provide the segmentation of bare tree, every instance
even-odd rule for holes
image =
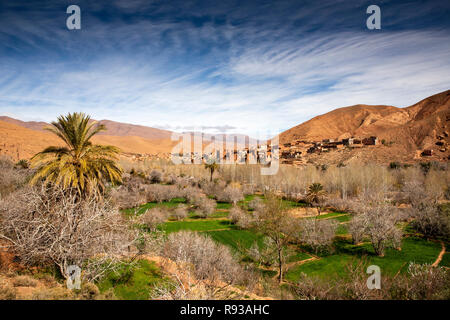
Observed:
[[[252,225],[256,230],[272,240],[277,254],[277,262],[279,270],[278,280],[282,283],[285,262],[284,249],[293,238],[298,231],[298,224],[297,219],[286,213],[286,211],[281,199],[279,199],[272,195],[267,195],[267,200],[263,209],[254,213],[255,219]]]
[[[242,191],[238,188],[230,186],[227,186],[227,187],[216,194],[216,199],[219,201],[228,202],[233,204],[236,205],[238,201],[243,200],[244,198]]]
[[[173,217],[177,220],[181,220],[187,218],[188,214],[188,209],[187,205],[183,204],[179,204],[175,209],[172,214],[172,218]]]
[[[306,218],[301,220],[300,225],[299,240],[304,243],[310,246],[315,250],[316,254],[320,250],[322,250],[331,246],[333,242],[338,224],[335,220],[331,219],[321,220],[313,218]]]
[[[366,206],[360,206],[361,211],[356,217],[356,221],[351,223],[351,227],[352,237],[356,240],[360,241],[364,234],[368,236],[376,254],[383,257],[387,247],[400,248],[403,233],[401,229],[396,226],[398,219],[397,210],[395,207],[382,203],[374,203]]]
[[[70,193],[58,187],[32,187],[22,189],[12,194],[1,203],[0,214],[0,237],[6,240],[20,258],[24,264],[33,265],[39,265],[54,264],[58,266],[63,276],[67,277],[68,266],[77,265],[83,269],[82,276],[89,281],[100,277],[108,270],[116,265],[120,257],[127,254],[129,247],[134,244],[136,234],[118,211],[106,201],[99,202],[92,197],[88,197],[81,202],[75,193]]]
[[[153,232],[157,230],[158,226],[162,224],[167,221],[169,214],[167,211],[161,208],[153,208],[149,210],[148,210],[138,218],[138,221],[146,226],[149,230]]]
[[[232,254],[229,248],[223,245],[217,243],[209,237],[194,232],[186,231],[182,231],[169,234],[163,248],[162,255],[178,263],[183,262],[189,263],[193,268],[192,272],[197,279],[207,279],[213,282],[220,281],[230,284],[235,283],[242,283],[246,281],[246,273],[242,266],[237,261]]]

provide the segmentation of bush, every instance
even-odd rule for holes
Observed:
[[[193,274],[199,279],[208,279],[212,281],[218,280],[230,283],[241,283],[245,281],[246,273],[233,256],[229,248],[223,245],[217,243],[209,237],[196,233],[188,231],[183,231],[169,234],[163,250],[163,255],[168,258],[176,262],[186,262],[193,266]]]
[[[76,192],[70,193],[58,187],[30,187],[19,190],[0,203],[0,237],[8,240],[10,245],[24,265],[58,266],[62,275],[68,278],[67,267],[71,265],[83,266],[82,276],[87,279],[95,279],[101,276],[108,267],[122,255],[128,253],[128,247],[135,242],[136,234],[122,217],[119,211],[110,205],[106,198],[101,202],[94,198],[87,198],[81,201]]]
[[[338,224],[336,220],[330,219],[322,220],[316,219],[306,218],[301,220],[300,225],[300,229],[299,240],[303,243],[310,246],[314,249],[316,253],[321,250],[329,249],[333,242]]]
[[[16,287],[36,287],[37,285],[37,281],[29,276],[23,275],[25,276],[19,276],[15,278],[14,277],[13,284]]]
[[[5,282],[0,282],[0,300],[15,300],[16,298],[16,289],[10,285]]]
[[[387,294],[389,299],[421,300],[431,300],[433,299],[446,300],[450,299],[450,272],[442,267],[435,268],[426,264],[409,263],[407,274],[401,276],[397,279],[391,280],[388,286]]]
[[[137,207],[146,202],[146,197],[141,193],[137,190],[129,190],[126,186],[121,186],[111,190],[110,195],[111,201],[120,209],[126,209],[133,208]]]
[[[363,235],[367,235],[369,238],[376,254],[380,256],[384,256],[385,249],[389,247],[396,248],[400,248],[403,233],[402,230],[396,227],[396,223],[398,222],[398,214],[396,208],[382,203],[374,203],[371,205],[361,205],[360,210],[362,211],[355,218],[356,220],[350,224],[350,228],[354,241],[360,241]]]
[[[427,237],[432,238],[441,237],[450,237],[450,210],[445,210],[444,207],[429,203],[418,206],[411,209],[411,214],[414,219],[411,224],[413,228]]]
[[[81,284],[80,294],[79,292],[80,297],[84,300],[94,300],[100,295],[100,291],[98,287],[95,284],[88,282]]]
[[[75,295],[74,292],[66,288],[62,287],[55,287],[53,288],[45,288],[34,291],[32,297],[33,300],[71,300],[75,299]]]
[[[207,198],[207,197],[203,195],[195,198],[194,203],[198,210],[197,211],[197,215],[200,217],[204,218],[208,217],[214,213],[217,205],[216,203],[217,202],[212,199]]]
[[[172,216],[173,217],[177,220],[182,220],[186,218],[187,218],[188,214],[188,209],[186,205],[184,204],[179,204],[175,210],[173,211]]]
[[[398,162],[392,162],[389,164],[389,168],[392,169],[399,169],[401,168],[401,164]]]
[[[180,190],[177,186],[171,185],[164,185],[154,184],[145,186],[146,198],[147,202],[156,202],[160,203],[164,201],[170,201],[175,198],[184,196]]]
[[[156,170],[152,170],[150,173],[149,177],[148,177],[151,183],[161,183],[162,179],[162,173],[160,171]]]
[[[237,224],[239,220],[240,220],[242,219],[242,215],[245,214],[239,207],[234,205],[230,210],[229,213],[228,217],[231,221],[233,224]]]
[[[169,216],[168,212],[162,209],[158,208],[152,208],[154,209],[147,210],[143,215],[139,216],[139,222],[145,225],[149,230],[154,231],[156,230],[158,226],[166,222]]]
[[[218,201],[231,203],[235,204],[239,201],[244,199],[244,196],[241,190],[238,188],[230,186],[227,186],[226,188],[221,191],[216,193],[216,198]]]
[[[0,156],[0,200],[24,185],[28,174],[28,170],[23,170],[15,169],[13,162],[9,158],[4,156]]]
[[[258,197],[248,202],[248,208],[251,210],[255,211],[259,211],[263,209],[264,207],[264,203],[262,199]]]

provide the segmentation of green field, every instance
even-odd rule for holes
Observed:
[[[182,230],[197,231],[209,231],[221,229],[237,229],[229,220],[219,219],[194,219],[196,220],[171,221],[167,222],[161,226],[161,230],[168,232],[166,233],[177,232]]]
[[[104,292],[111,289],[113,290],[116,297],[125,300],[148,300],[151,296],[152,288],[157,284],[168,284],[171,282],[164,277],[154,262],[150,262],[146,260],[139,260],[136,265],[130,268],[119,268],[117,272],[112,272],[99,282],[98,286],[101,292]]]
[[[437,243],[414,237],[403,239],[402,246],[402,250],[400,251],[393,249],[387,249],[385,257],[379,257],[375,255],[370,244],[368,243],[358,246],[352,244],[348,241],[342,240],[335,241],[336,250],[335,254],[320,257],[319,260],[308,262],[302,265],[294,267],[287,272],[286,279],[294,282],[298,280],[302,271],[308,275],[323,277],[345,276],[346,272],[346,265],[353,260],[365,257],[368,263],[378,265],[381,269],[381,271],[394,276],[398,271],[405,272],[409,262],[424,263],[433,263],[437,257],[441,249],[440,245]]]
[[[300,265],[295,263],[311,258],[310,249],[304,246],[289,246],[287,262],[290,267],[286,274],[286,280],[292,282],[297,281],[302,273],[327,278],[347,275],[347,264],[363,259],[369,264],[380,265],[381,271],[394,276],[398,272],[405,272],[409,262],[424,263],[433,263],[441,250],[441,244],[416,237],[410,237],[404,238],[401,251],[387,248],[385,257],[379,257],[375,255],[371,245],[367,242],[360,245],[353,245],[349,239],[347,222],[351,220],[352,215],[344,212],[330,212],[317,217],[317,219],[333,219],[339,223],[336,234],[341,237],[335,238],[333,253],[319,253],[317,260],[308,261]],[[169,233],[185,230],[200,232],[209,236],[216,241],[229,247],[240,256],[242,262],[250,262],[245,252],[256,242],[261,249],[264,244],[263,236],[258,234],[251,230],[242,230],[235,226],[226,218],[232,205],[228,203],[218,202],[217,207],[218,211],[209,218],[203,219],[196,216],[195,211],[190,212],[187,219],[180,221],[169,221],[163,224],[160,229]],[[185,203],[185,199],[179,198],[171,201],[158,204],[154,203],[147,203],[139,208],[144,211],[157,206],[174,207],[181,203]],[[248,209],[248,202],[260,196],[251,195],[238,203],[244,209]],[[304,206],[305,204],[284,200],[286,207]],[[445,254],[440,265],[448,266],[450,262],[449,254]],[[264,274],[273,276],[277,272],[264,269],[257,269]]]

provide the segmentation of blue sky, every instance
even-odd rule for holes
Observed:
[[[281,1],[144,1],[140,0],[80,1],[50,1],[0,0],[0,113],[24,120],[53,121],[59,114],[71,111],[84,111],[96,118],[139,124],[178,131],[204,127],[207,132],[224,131],[254,135],[273,134],[336,108],[356,104],[385,104],[405,107],[433,94],[450,88],[450,1]],[[81,7],[81,30],[70,31],[66,27],[66,9],[71,3]],[[381,7],[381,30],[367,30],[366,25],[366,9],[371,3]]]

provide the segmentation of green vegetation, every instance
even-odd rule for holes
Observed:
[[[353,259],[359,259],[366,256],[369,263],[377,265],[381,268],[382,272],[392,275],[394,275],[398,272],[404,272],[410,262],[422,263],[433,263],[437,257],[441,249],[439,244],[434,242],[415,237],[404,238],[402,245],[402,250],[387,249],[385,257],[378,257],[369,243],[365,243],[362,245],[353,245],[350,241],[344,240],[335,240],[336,252],[330,255],[321,257],[317,260],[306,263],[302,265],[296,266],[288,271],[286,275],[286,279],[293,282],[299,279],[301,273],[325,278],[329,277],[344,276],[346,272],[345,266]]]
[[[196,219],[194,220],[170,221],[162,225],[161,228],[162,230],[168,232],[166,233],[177,232],[182,230],[199,231],[207,231],[227,229],[237,229],[229,220],[219,219]]]
[[[145,260],[139,260],[136,265],[120,267],[117,272],[112,272],[98,283],[98,287],[102,293],[112,288],[116,297],[120,299],[129,300],[148,300],[151,296],[152,289],[157,283],[166,282],[169,284],[169,280],[164,278],[162,274],[154,262],[152,262]]]
[[[139,215],[145,213],[147,210],[159,207],[174,208],[180,204],[182,203],[186,203],[186,199],[182,198],[175,198],[170,201],[166,201],[161,203],[153,202],[149,202],[136,208],[132,208],[123,210],[124,213],[129,214],[134,214],[135,212]]]

